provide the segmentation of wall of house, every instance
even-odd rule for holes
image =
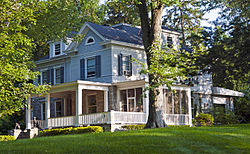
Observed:
[[[146,56],[144,51],[140,49],[138,49],[114,45],[112,47],[112,53],[111,51],[112,59],[112,82],[121,82],[126,81],[141,80],[147,78],[147,76],[145,75],[140,75],[141,67],[135,62],[132,63],[132,76],[128,77],[124,75],[119,76],[118,69],[118,56],[119,54],[128,55],[132,55],[132,57],[144,63],[146,63]]]

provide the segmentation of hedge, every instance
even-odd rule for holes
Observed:
[[[121,127],[125,129],[128,130],[139,130],[144,129],[145,125],[125,125]]]
[[[210,114],[208,114],[200,113],[198,116],[193,119],[193,124],[196,126],[212,126],[214,123],[214,119],[212,115]]]
[[[11,141],[15,140],[14,136],[8,135],[0,135],[0,141]]]
[[[76,128],[71,127],[65,128],[51,129],[43,130],[39,132],[39,136],[51,136],[67,134],[75,134],[92,133],[98,133],[103,132],[103,128],[99,126],[88,126],[86,127],[74,127]]]

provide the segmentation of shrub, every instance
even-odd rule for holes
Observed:
[[[220,124],[224,125],[227,124],[225,125],[231,124],[235,124],[239,123],[238,118],[233,112],[229,111],[228,110],[226,114],[225,111],[223,109],[219,108],[215,108],[213,112],[214,116],[215,124]]]
[[[201,113],[196,117],[195,118],[193,122],[195,126],[212,126],[214,122],[214,119],[212,115],[211,114],[207,114]]]
[[[92,133],[98,133],[103,132],[103,128],[99,126],[89,126],[85,127],[74,127],[76,128],[71,127],[65,128],[49,129],[40,131],[40,136],[51,136],[67,134],[75,134]]]
[[[139,130],[144,129],[145,125],[125,125],[121,127],[125,129],[128,130]]]
[[[0,135],[0,141],[10,141],[15,140],[14,136],[8,135]]]

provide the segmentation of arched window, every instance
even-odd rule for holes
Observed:
[[[93,44],[95,43],[95,39],[91,36],[90,36],[86,39],[86,43],[84,44],[88,45]]]

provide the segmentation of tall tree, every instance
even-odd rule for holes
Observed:
[[[26,102],[25,100],[30,94],[35,93],[45,93],[49,87],[45,86],[36,86],[32,84],[32,80],[34,80],[39,73],[32,71],[33,65],[31,58],[32,56],[31,54],[34,47],[32,40],[25,33],[27,30],[28,25],[34,25],[36,22],[33,12],[34,12],[35,5],[28,0],[4,0],[0,2],[0,58],[1,56],[0,65],[0,117],[1,117],[7,114],[11,114],[25,106]]]
[[[106,10],[107,14],[105,19],[104,24],[109,25],[113,25],[121,23],[125,23],[134,25],[139,26],[140,24],[140,20],[139,16],[138,7],[135,6],[136,2],[134,1],[115,0],[114,0],[107,0],[105,4],[106,6]]]
[[[204,1],[198,0],[178,0],[177,3],[169,7],[165,7],[166,15],[163,16],[163,24],[170,27],[171,28],[178,30],[181,32],[181,36],[180,41],[181,39],[182,43],[186,45],[188,40],[188,43],[191,43],[192,36],[197,35],[200,33],[201,29],[200,22],[203,18],[202,18],[205,12],[205,6],[203,10],[202,7],[205,3]]]
[[[147,73],[149,77],[149,88],[148,86],[149,94],[149,114],[148,121],[145,128],[165,127],[166,125],[163,119],[162,112],[160,108],[162,102],[158,101],[159,91],[159,87],[163,85],[171,86],[175,80],[179,77],[185,77],[188,72],[185,70],[192,70],[193,66],[193,62],[192,58],[188,52],[182,51],[182,52],[171,49],[167,50],[163,50],[160,43],[161,29],[162,21],[161,21],[164,5],[171,6],[177,2],[177,0],[155,0],[151,1],[143,0],[139,0],[137,4],[139,11],[140,16],[142,33],[142,37],[147,59],[147,65],[142,69],[143,73]],[[193,51],[193,56],[195,56],[197,52]]]

